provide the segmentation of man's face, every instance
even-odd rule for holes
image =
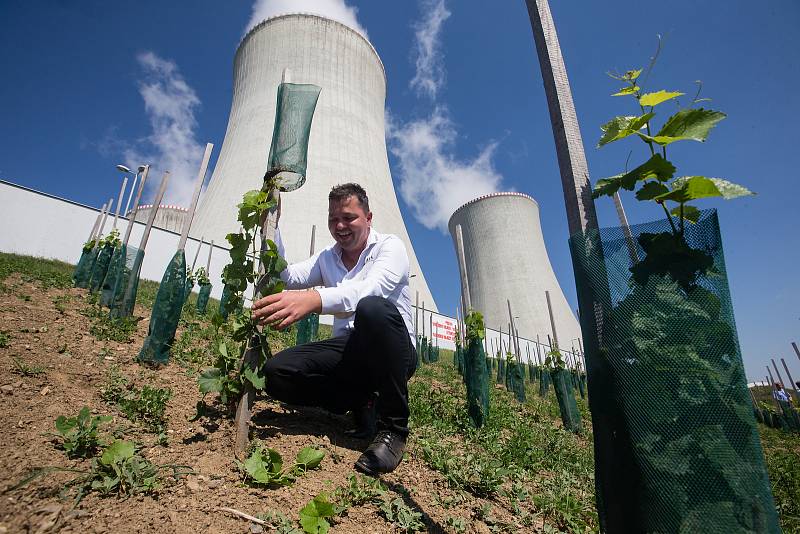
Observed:
[[[360,253],[365,247],[371,225],[372,213],[364,210],[356,196],[352,195],[341,201],[330,201],[328,223],[330,233],[343,251]]]

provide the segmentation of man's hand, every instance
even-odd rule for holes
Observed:
[[[253,317],[261,324],[271,324],[274,328],[281,330],[293,324],[311,313],[319,313],[321,309],[321,298],[318,292],[314,290],[308,291],[286,291],[265,297],[256,301],[253,306]]]

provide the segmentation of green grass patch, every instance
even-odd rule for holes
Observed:
[[[18,273],[24,282],[33,282],[43,289],[56,288],[67,288],[72,287],[72,274],[75,267],[62,261],[4,253],[0,253],[0,281],[7,279],[11,274]]]

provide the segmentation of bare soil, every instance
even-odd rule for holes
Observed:
[[[289,407],[261,397],[255,407],[253,437],[262,439],[290,462],[301,448],[310,444],[325,448],[326,456],[319,468],[299,478],[293,485],[277,489],[252,488],[243,483],[232,454],[232,420],[222,417],[204,425],[187,421],[200,398],[193,370],[174,364],[153,371],[134,362],[146,334],[149,311],[138,307],[135,314],[142,317],[132,343],[101,341],[89,334],[90,320],[78,312],[86,305],[84,289],[50,289],[45,291],[13,274],[5,282],[5,291],[0,290],[0,331],[9,332],[8,346],[0,349],[0,386],[6,386],[0,394],[0,426],[4,433],[0,446],[0,532],[70,532],[229,533],[259,531],[251,523],[219,509],[227,506],[252,515],[275,509],[296,520],[299,510],[318,493],[346,484],[365,442],[345,438],[342,432],[350,426],[349,419],[320,410]],[[70,496],[58,496],[69,474],[52,474],[19,489],[8,490],[36,466],[87,467],[90,460],[68,460],[49,433],[54,431],[54,420],[60,415],[74,416],[85,405],[95,413],[115,416],[105,428],[144,445],[141,454],[154,463],[188,465],[195,473],[163,487],[154,495],[119,498],[89,494],[75,507]],[[469,532],[489,532],[488,526],[471,517],[481,499],[451,494],[440,474],[427,468],[415,455],[412,442],[409,454],[396,471],[382,479],[398,496],[407,491],[406,503],[422,513],[429,532],[448,532],[447,518],[466,518]],[[100,393],[113,367],[137,384],[171,388],[174,394],[168,405],[168,445],[157,445],[155,436],[139,428],[102,400]],[[334,523],[331,532],[358,533],[396,532],[395,527],[380,515],[375,504],[352,508]],[[45,368],[44,374],[28,377],[13,373],[14,359]],[[515,521],[501,506],[494,513],[507,524]],[[63,314],[53,305],[56,297],[66,300]],[[445,507],[440,503],[449,496],[454,498]]]

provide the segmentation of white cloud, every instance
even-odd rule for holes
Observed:
[[[444,57],[441,51],[441,31],[443,23],[451,14],[445,6],[444,0],[425,0],[423,4],[424,18],[415,24],[415,35],[416,73],[409,86],[419,94],[424,94],[435,100],[439,89],[443,86],[445,79],[445,73],[443,61]]]
[[[452,213],[463,204],[479,196],[498,191],[503,177],[494,169],[492,158],[497,145],[493,141],[483,147],[474,159],[463,161],[458,159],[452,154],[457,135],[456,128],[443,107],[437,107],[429,117],[398,125],[391,117],[387,117],[387,135],[391,152],[397,159],[401,195],[416,217],[425,227],[448,233],[447,224]]]
[[[396,159],[400,194],[417,219],[426,227],[448,233],[447,224],[452,213],[463,204],[479,196],[499,191],[502,185],[503,178],[494,167],[492,160],[498,143],[491,140],[482,147],[474,158],[458,158],[455,154],[455,147],[458,137],[456,126],[450,117],[446,105],[437,103],[437,96],[444,80],[443,56],[440,50],[440,37],[442,24],[450,15],[443,0],[421,0],[420,5],[423,10],[422,20],[415,25],[416,74],[410,86],[433,100],[433,108],[429,116],[404,123],[387,113],[387,142],[389,149]]]
[[[367,37],[367,32],[357,19],[357,8],[347,5],[344,0],[256,0],[253,5],[252,14],[245,31],[249,31],[253,27],[265,19],[273,16],[290,13],[312,13],[338,21],[355,30]]]
[[[171,203],[188,207],[194,188],[194,184],[205,146],[197,141],[195,111],[201,103],[195,92],[185,81],[175,63],[148,51],[138,55],[137,60],[143,72],[140,78],[139,91],[144,101],[146,113],[152,128],[152,133],[125,151],[125,158],[129,167],[134,168],[140,164],[151,163],[151,169],[148,181],[150,191],[156,190],[164,171],[170,171],[170,181],[163,203]]]

